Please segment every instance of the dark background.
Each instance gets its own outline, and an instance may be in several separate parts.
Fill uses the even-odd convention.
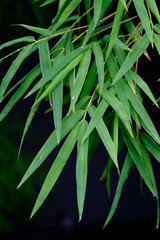
[[[144,183],[142,194],[140,188],[140,179],[135,167],[133,167],[124,187],[117,211],[108,227],[102,231],[102,227],[110,209],[118,179],[115,169],[111,171],[111,197],[108,198],[105,185],[105,180],[99,181],[108,156],[103,145],[100,144],[89,166],[87,190],[84,212],[82,222],[78,224],[78,215],[76,199],[75,165],[76,155],[76,150],[74,150],[56,185],[43,205],[33,218],[29,220],[30,214],[38,193],[49,168],[58,151],[58,148],[48,157],[46,161],[24,186],[19,191],[16,188],[19,182],[35,155],[53,130],[53,125],[52,114],[44,114],[47,104],[44,102],[36,115],[25,140],[21,157],[18,163],[16,159],[19,145],[25,122],[33,102],[32,96],[30,99],[19,101],[5,120],[0,123],[0,227],[0,235],[5,239],[10,239],[14,237],[17,239],[61,239],[65,237],[67,239],[78,239],[82,237],[88,237],[97,236],[101,238],[105,236],[115,237],[117,234],[127,239],[129,235],[133,237],[152,235],[152,239],[157,239],[159,235],[159,230],[156,230],[156,200],[151,194]],[[29,0],[25,1],[21,0],[0,0],[0,43],[24,36],[32,33],[19,27],[11,27],[10,25],[16,23],[23,23],[41,27],[48,27],[54,15],[56,3],[44,8],[39,8],[39,3]],[[140,61],[139,68],[139,73],[146,81],[157,99],[159,96],[159,84],[156,82],[159,77],[159,66],[160,62],[158,54],[155,49],[149,48],[149,52],[152,62],[150,62],[143,56]],[[159,111],[144,95],[144,104],[157,128],[159,131]],[[30,58],[18,72],[13,81],[19,80],[38,60],[38,56],[34,55],[34,59]],[[0,64],[0,72],[1,80],[13,59],[13,56]],[[159,191],[160,186],[159,174],[160,167],[156,160],[152,159],[155,174]],[[11,51],[6,49],[0,52],[0,58]],[[118,161],[123,162],[124,153]]]

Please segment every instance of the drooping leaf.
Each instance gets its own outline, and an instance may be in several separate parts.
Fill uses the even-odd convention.
[[[113,84],[123,76],[136,61],[143,53],[146,49],[148,46],[150,42],[146,34],[144,34],[144,35],[137,43],[132,50],[133,50],[133,51],[129,53],[128,57],[126,59],[123,63],[121,67],[116,75],[114,79]]]
[[[10,82],[20,66],[25,58],[26,58],[30,55],[33,45],[31,44],[27,45],[29,46],[24,47],[24,48],[19,54],[15,60],[14,60],[12,64],[8,70],[1,83],[0,88],[0,101],[2,101],[3,96]]]
[[[111,51],[115,44],[117,38],[118,30],[119,32],[120,22],[121,21],[124,9],[124,7],[122,3],[121,2],[120,0],[118,3],[118,4],[115,17],[114,20],[112,30],[111,32],[109,44],[107,53],[106,58],[107,59]]]
[[[51,68],[50,52],[48,42],[47,40],[43,40],[45,41],[40,41],[39,46],[39,54],[40,64],[42,71],[42,76],[46,76],[45,75]]]
[[[18,188],[29,178],[44,161],[48,156],[54,149],[57,145],[57,138],[55,130],[54,130],[35,157],[25,174],[22,179],[18,186]],[[78,122],[82,117],[84,113],[81,109],[74,113],[76,114],[70,114],[70,116],[67,116],[63,119],[62,124],[61,141],[68,133]]]
[[[24,24],[16,24],[13,26],[20,26],[25,28],[31,31],[39,34],[45,36],[50,36],[51,35],[51,31],[48,29],[37,27]]]
[[[97,123],[96,128],[101,139],[108,152],[117,168],[117,169],[119,168],[118,165],[117,155],[116,152],[115,147],[109,132],[103,120],[102,119]],[[91,117],[92,117],[95,111],[95,107],[93,105],[89,107],[88,111]]]
[[[49,193],[54,186],[62,171],[73,149],[77,139],[78,132],[80,125],[80,123],[78,123],[72,130],[65,141],[59,152],[50,169],[44,182],[40,192],[38,196],[35,204],[31,214],[31,219],[33,216],[43,203],[47,197]]]
[[[154,135],[154,139],[158,142],[156,143],[160,143],[160,139],[156,129],[155,128],[155,127],[150,118],[147,112],[139,99],[135,94],[130,88],[126,82],[124,82],[125,91],[131,103],[135,110],[141,118],[149,130],[149,132],[150,130],[149,135],[151,132],[153,137]]]
[[[123,49],[128,51],[132,51],[127,45],[117,38],[116,37],[115,45]],[[110,40],[110,35],[106,35],[103,37],[104,41],[109,42]]]
[[[87,180],[88,164],[88,139],[86,139],[82,144],[82,139],[87,127],[87,121],[82,121],[79,131],[77,139],[77,151],[76,170],[76,174],[77,192],[77,199],[79,214],[79,221],[81,220],[84,206],[85,195],[86,189]]]
[[[54,77],[52,82],[44,92],[39,98],[35,104],[37,104],[39,102],[49,94],[50,94],[57,85],[60,84],[61,81],[66,77],[68,73],[78,65],[82,57],[82,54],[81,54],[76,58],[69,64],[68,64],[66,68],[59,73]]]
[[[157,107],[158,107],[158,106],[157,102],[150,89],[148,86],[139,75],[132,71],[130,71],[131,76],[133,79],[137,84],[146,94],[152,101]]]
[[[3,109],[0,114],[0,121],[2,121],[7,115],[11,110],[13,107],[24,94],[30,86],[35,79],[41,74],[41,70],[39,66],[34,68],[31,71],[22,78],[22,81],[21,85],[8,102]]]
[[[57,0],[46,0],[43,4],[39,5],[42,7],[52,3],[56,1]]]
[[[83,137],[83,141],[85,141],[85,140],[90,134],[96,126],[99,121],[102,117],[104,113],[108,107],[108,104],[103,98],[99,105],[96,109],[89,123],[89,125],[88,125]]]
[[[113,216],[114,212],[115,213],[120,197],[122,192],[123,186],[127,178],[132,166],[133,162],[133,161],[129,153],[127,153],[127,156],[126,156],[120,176],[117,187],[113,201],[110,211],[103,227],[104,229],[110,221]]]
[[[154,34],[154,42],[156,47],[159,54],[160,56],[160,35],[156,34]]]
[[[146,0],[147,3],[152,12],[157,19],[160,24],[160,14],[158,8],[158,4],[157,6],[158,2],[156,5],[156,1],[154,0]]]
[[[112,94],[107,90],[103,90],[103,94],[102,94],[104,99],[109,103],[119,116],[122,121],[128,130],[129,134],[132,136],[133,136],[131,127],[130,122],[130,120],[127,113],[125,109],[119,100]]]
[[[21,140],[19,149],[18,154],[17,160],[18,158],[19,160],[19,158],[21,151],[22,146],[24,141],[24,139],[29,128],[29,126],[30,126],[34,116],[37,111],[39,107],[39,105],[38,103],[35,107],[31,108],[30,112],[27,118],[23,132]],[[37,94],[36,99],[38,99],[38,97],[41,91],[41,89],[40,89]]]
[[[102,5],[102,0],[94,0],[94,27],[96,27],[99,21],[101,13]]]
[[[83,48],[80,47],[74,50],[68,54],[63,58],[62,59],[62,60],[53,66],[49,72],[48,70],[48,73],[43,77],[40,80],[27,95],[26,97],[30,96],[32,94],[49,81],[53,79],[56,75],[57,74],[73,60],[86,50],[88,47],[86,46]]]
[[[54,26],[53,25],[52,33],[63,24],[66,19],[74,10],[80,3],[82,0],[72,0],[64,10],[61,14]]]
[[[126,0],[121,0],[121,2],[125,8],[127,10],[128,10],[126,2]]]
[[[101,96],[103,88],[104,82],[104,62],[103,53],[101,48],[99,44],[94,44],[93,46],[93,50],[95,57],[97,69],[98,74],[99,86],[99,90]]]
[[[155,158],[155,160],[156,158],[159,163],[160,161],[160,146],[156,144],[156,142],[146,134],[145,133],[141,133],[140,136],[140,138],[142,142],[145,146]]]
[[[144,1],[142,0],[133,0],[135,7],[139,17],[141,20],[144,28],[149,39],[152,44],[153,44],[153,35],[150,23],[150,19],[149,18],[148,13],[144,4]]]
[[[53,109],[54,121],[55,127],[57,138],[58,143],[60,142],[61,136],[62,120],[62,113],[63,97],[63,81],[61,81],[55,88],[52,93],[53,105]]]
[[[69,112],[70,112],[77,101],[78,98],[80,94],[85,81],[86,77],[87,76],[90,63],[91,59],[91,52],[92,54],[91,50],[88,50],[84,55],[81,61],[77,74],[75,81],[75,84],[73,88],[73,96],[71,96],[71,102]]]
[[[6,42],[0,45],[0,50],[1,50],[6,47],[8,47],[21,42],[34,42],[35,40],[36,39],[32,36],[25,36],[27,37],[23,37],[12,40],[8,42]]]

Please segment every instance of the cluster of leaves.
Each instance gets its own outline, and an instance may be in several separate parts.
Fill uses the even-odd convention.
[[[113,166],[117,168],[119,179],[112,206],[104,226],[108,224],[114,213],[118,204],[122,189],[133,164],[135,165],[141,177],[157,200],[157,227],[159,223],[159,198],[151,161],[150,154],[160,161],[160,138],[152,121],[143,105],[141,91],[143,91],[158,108],[157,101],[145,81],[137,74],[138,60],[144,53],[147,57],[147,48],[150,44],[155,47],[160,55],[160,14],[155,0],[121,0],[117,2],[110,0],[58,0],[47,0],[41,5],[44,6],[54,2],[58,2],[58,10],[50,26],[46,29],[24,24],[18,25],[40,35],[37,40],[32,36],[23,37],[0,45],[0,49],[22,42],[29,43],[16,51],[20,52],[8,70],[1,83],[0,90],[0,102],[13,93],[0,114],[1,121],[5,118],[15,104],[27,92],[26,98],[36,93],[34,102],[25,125],[19,152],[20,153],[24,138],[33,118],[39,107],[42,100],[47,99],[49,106],[48,112],[53,112],[53,118],[55,129],[44,144],[36,156],[20,182],[19,187],[29,178],[61,141],[66,138],[47,175],[37,199],[31,215],[31,218],[42,204],[55,184],[63,169],[76,143],[77,143],[76,179],[77,187],[77,199],[80,221],[82,216],[86,189],[88,162],[101,139],[109,155],[102,177],[107,179],[107,191],[110,192],[110,171]],[[39,63],[8,91],[6,91],[8,86],[16,72],[24,60],[37,50],[39,55]],[[118,157],[124,147],[127,147],[126,156],[121,169],[119,168]],[[69,109],[64,117],[64,106]],[[114,7],[116,12],[110,12]],[[127,11],[130,7],[134,11]],[[131,15],[135,11],[137,15]]]

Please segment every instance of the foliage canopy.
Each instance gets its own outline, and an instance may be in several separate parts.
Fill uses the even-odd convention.
[[[28,116],[25,126],[19,151],[19,155],[26,134],[34,116],[39,108],[41,103],[45,98],[48,102],[47,113],[53,113],[54,130],[35,157],[18,186],[19,187],[29,178],[61,141],[66,138],[46,177],[31,214],[31,218],[40,207],[53,187],[60,175],[75,145],[77,149],[76,172],[77,194],[77,201],[80,221],[82,217],[86,189],[88,164],[99,142],[102,141],[109,155],[102,177],[106,178],[108,195],[110,192],[110,173],[111,167],[116,167],[119,177],[117,187],[112,205],[104,226],[110,221],[117,207],[124,184],[134,163],[141,177],[157,200],[157,228],[159,224],[159,198],[150,155],[160,162],[160,137],[153,123],[144,106],[141,92],[145,93],[152,102],[159,108],[158,101],[151,92],[150,88],[138,73],[138,66],[139,60],[142,55],[148,56],[147,48],[151,44],[160,53],[160,14],[155,0],[120,0],[116,2],[111,0],[46,0],[40,7],[44,7],[49,4],[57,4],[57,11],[51,24],[48,28],[44,28],[22,24],[17,25],[31,31],[31,35],[12,40],[0,45],[0,50],[18,43],[23,45],[14,52],[2,58],[1,61],[13,54],[18,53],[1,82],[0,89],[0,101],[9,98],[0,115],[1,121],[5,118],[14,106],[25,94],[25,98],[34,94],[35,100]],[[33,51],[38,51],[40,62],[12,87],[8,91],[8,86],[24,60],[28,57],[32,58]],[[120,170],[119,163],[119,156],[124,146],[127,150],[125,159]],[[68,109],[67,114],[63,111],[64,107]]]

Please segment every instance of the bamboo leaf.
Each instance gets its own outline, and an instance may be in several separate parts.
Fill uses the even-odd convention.
[[[40,41],[39,46],[39,54],[40,64],[42,71],[42,76],[46,76],[45,75],[51,68],[50,53],[48,42],[47,40],[43,40],[45,41]]]
[[[119,1],[118,4],[115,17],[114,20],[112,30],[111,32],[109,44],[107,53],[106,58],[107,59],[111,51],[115,44],[117,38],[118,30],[119,32],[120,22],[123,14],[124,8],[123,3],[122,5],[121,1]]]
[[[0,45],[0,50],[1,50],[6,47],[8,47],[21,42],[34,42],[35,40],[36,39],[32,36],[25,36],[27,37],[23,37],[16,39],[12,40],[8,42],[6,42]]]
[[[128,51],[132,51],[129,47],[120,40],[117,38],[116,37],[115,46],[117,46],[123,49]],[[109,42],[110,40],[110,35],[106,35],[103,37],[104,41]]]
[[[82,139],[85,131],[87,127],[87,123],[86,121],[82,121],[81,126],[80,125],[77,141],[77,153],[76,170],[76,174],[77,192],[77,199],[79,214],[79,221],[81,220],[84,206],[85,195],[86,189],[87,180],[88,164],[88,139],[86,139],[82,144]]]
[[[104,82],[104,62],[103,53],[101,48],[99,44],[94,44],[93,46],[93,50],[95,57],[97,69],[98,74],[99,86],[99,90],[101,96],[103,88]]]
[[[53,109],[54,121],[56,133],[58,144],[60,141],[61,136],[62,120],[62,114],[63,98],[63,81],[59,83],[55,88],[52,93],[53,105]]]
[[[128,117],[130,120],[131,123],[130,109],[128,99],[126,95],[125,93],[124,95],[124,87],[122,81],[124,80],[120,79],[119,78],[119,82],[118,80],[114,85],[115,88],[117,93],[118,97],[120,100],[125,109],[127,114],[128,114]],[[115,58],[113,54],[113,52],[111,52],[108,58],[107,63],[109,70],[110,73],[111,75],[113,81],[118,71],[118,66],[115,60]]]
[[[122,121],[128,130],[129,134],[133,137],[132,129],[131,128],[130,121],[128,117],[128,114],[127,114],[125,109],[121,103],[112,93],[107,90],[103,90],[103,94],[102,94],[104,99],[109,103],[119,116]]]
[[[57,145],[57,138],[55,130],[54,130],[35,157],[25,174],[20,182],[18,186],[18,188],[22,186],[22,185],[36,170],[44,161],[48,156],[54,149]],[[62,121],[62,126],[61,141],[68,133],[78,122],[82,117],[84,113],[82,110],[76,110],[78,111],[74,113],[76,114],[70,114],[70,116],[66,116]]]
[[[120,197],[122,192],[123,186],[127,178],[132,166],[133,162],[133,161],[129,153],[127,153],[127,155],[125,159],[125,161],[123,165],[122,169],[118,183],[115,194],[111,208],[107,218],[103,227],[104,229],[110,221],[114,214],[116,210]]]
[[[142,142],[145,146],[150,152],[159,163],[160,161],[160,146],[156,144],[156,142],[146,134],[145,133],[141,133],[140,136],[140,138]]]
[[[102,119],[97,123],[96,128],[101,139],[108,152],[117,168],[118,169],[119,169],[118,165],[117,156],[114,144],[111,137],[109,132],[103,120]],[[95,107],[93,105],[89,107],[88,111],[90,116],[92,117],[95,111]]]
[[[100,121],[102,117],[109,105],[108,104],[103,98],[99,105],[96,109],[93,115],[85,132],[83,138],[83,142],[84,142],[96,126],[99,121],[99,119]]]
[[[29,73],[25,75],[22,79],[23,80],[21,85],[8,102],[3,109],[0,114],[0,121],[2,121],[7,115],[11,110],[13,107],[24,94],[30,86],[35,79],[41,74],[41,70],[39,66],[37,67],[36,67],[29,72]]]
[[[51,31],[48,29],[41,28],[29,25],[23,24],[15,24],[12,26],[20,26],[25,28],[31,31],[39,34],[45,36],[50,36],[51,35]]]
[[[82,0],[72,0],[60,15],[60,16],[57,21],[53,27],[52,32],[53,32],[63,24],[66,19],[74,10],[80,3]]]
[[[135,94],[130,88],[126,82],[124,82],[125,91],[133,107],[138,114],[141,118],[149,130],[153,135],[155,139],[158,142],[156,143],[160,143],[160,139],[158,134],[153,123],[152,122],[147,112],[143,106],[139,99]]]
[[[39,80],[39,81],[27,95],[26,97],[30,96],[32,94],[40,88],[49,81],[53,79],[56,75],[57,74],[61,71],[72,61],[82,53],[89,47],[86,46],[82,48],[80,47],[75,50],[74,50],[68,54],[60,61],[51,68],[46,75]]]
[[[33,118],[39,107],[39,105],[38,103],[35,107],[31,108],[30,112],[27,118],[23,132],[21,140],[19,149],[18,154],[17,160],[18,158],[19,160],[19,158],[21,151],[21,150],[24,140],[25,137],[29,127],[31,123]],[[37,94],[36,99],[37,99],[41,91],[41,88]]]
[[[159,226],[159,218],[160,214],[159,207],[159,199],[158,194],[157,187],[154,174],[152,166],[150,157],[148,152],[146,148],[142,145],[140,145],[142,155],[145,167],[145,171],[146,170],[148,174],[148,179],[149,177],[151,181],[153,186],[154,192],[154,196],[156,197],[157,203],[157,223],[156,228],[160,227]]]
[[[160,24],[155,24],[153,27],[154,30],[159,34],[160,34]]]
[[[56,1],[57,0],[46,0],[42,5],[41,3],[40,7],[43,7]]]
[[[15,59],[4,77],[0,86],[0,101],[1,103],[4,94],[10,82],[20,66],[25,58],[26,58],[30,55],[33,45],[31,44],[25,47],[24,48],[19,54],[16,59]]]
[[[102,5],[102,0],[94,0],[94,27],[96,27],[99,21],[101,13]]]
[[[33,216],[43,203],[47,197],[49,193],[54,186],[66,163],[73,149],[77,139],[77,136],[80,125],[80,123],[74,127],[68,136],[60,150],[49,171],[38,196],[35,204],[31,214],[31,219]]]
[[[150,23],[150,19],[149,18],[148,13],[145,7],[144,2],[143,0],[133,0],[135,7],[139,17],[141,20],[144,28],[151,43],[153,44],[153,35]]]
[[[160,35],[156,34],[154,34],[154,42],[156,47],[159,54],[160,56]]]
[[[82,57],[82,54],[81,54],[76,58],[69,64],[68,65],[68,66],[54,77],[52,82],[44,92],[39,98],[35,104],[35,105],[39,102],[49,94],[50,94],[57,85],[66,77],[68,73],[78,65]]]
[[[87,76],[90,63],[91,59],[91,52],[92,54],[91,50],[88,50],[84,55],[81,61],[78,71],[75,81],[75,84],[73,90],[73,96],[71,96],[71,102],[70,106],[69,111],[70,112],[77,101],[80,94],[85,81],[86,77]]]
[[[114,79],[113,84],[123,76],[130,68],[136,61],[136,60],[140,58],[140,57],[146,49],[148,46],[150,42],[146,34],[144,34],[144,35],[137,43],[134,47],[132,52],[130,52],[128,56],[124,62],[123,63],[121,67],[116,75]]]
[[[157,19],[160,24],[160,16],[159,11],[157,6],[159,5],[157,5],[155,0],[146,0],[147,3],[152,12]]]
[[[126,5],[126,0],[121,0],[121,2],[126,10],[128,11],[127,4]]]
[[[157,102],[152,93],[149,87],[148,86],[139,75],[132,71],[130,71],[131,76],[133,79],[137,84],[146,94],[157,107],[158,107],[158,106]]]

